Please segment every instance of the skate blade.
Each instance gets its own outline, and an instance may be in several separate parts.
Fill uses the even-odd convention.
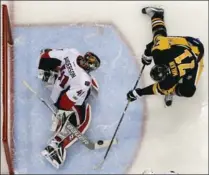
[[[50,154],[45,150],[41,152],[41,154],[44,158],[45,156],[45,159],[49,162],[57,169],[59,169],[59,165],[55,160],[51,159]]]

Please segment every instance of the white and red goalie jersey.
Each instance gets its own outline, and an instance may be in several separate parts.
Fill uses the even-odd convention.
[[[88,74],[84,69],[79,66],[77,62],[77,58],[81,55],[76,49],[70,49],[66,48],[68,49],[49,49],[44,51],[41,56],[41,60],[39,64],[39,69],[45,69],[45,71],[48,66],[51,72],[52,68],[54,72],[54,70],[58,70],[57,72],[58,74],[56,79],[52,90],[51,97],[52,100],[58,108],[59,109],[67,110],[71,110],[74,105],[82,105],[85,100],[90,92],[91,85],[92,86],[98,90],[98,85],[95,79]],[[45,60],[48,59],[52,59],[50,63],[49,65],[49,60]]]
[[[42,51],[41,56],[38,67],[39,71],[38,77],[48,84],[53,84],[52,92],[50,96],[55,105],[58,109],[57,113],[52,115],[53,124],[52,124],[51,131],[56,132],[56,133],[42,152],[42,154],[51,164],[57,168],[64,163],[66,155],[66,148],[70,147],[78,138],[70,132],[67,128],[70,124],[74,125],[82,134],[87,130],[91,120],[91,105],[84,103],[86,99],[90,93],[92,87],[98,91],[98,85],[95,79],[91,76],[90,76],[89,72],[97,69],[100,65],[100,59],[93,52],[88,52],[83,56],[75,49],[46,49]]]

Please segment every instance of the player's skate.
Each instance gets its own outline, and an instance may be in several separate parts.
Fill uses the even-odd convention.
[[[65,160],[66,156],[66,149],[61,146],[54,138],[47,147],[41,152],[42,156],[44,156],[55,168],[59,169],[60,165],[62,165]]]
[[[142,13],[145,14],[146,14],[151,17],[156,13],[162,13],[163,14],[164,13],[164,9],[160,8],[152,7],[146,7],[142,9]]]
[[[144,171],[144,172],[142,172],[142,174],[157,174],[157,173],[155,173],[151,169],[150,170],[149,169]],[[169,175],[169,174],[178,174],[178,173],[176,173],[175,171],[170,171],[165,173],[161,173],[161,174]],[[159,173],[158,174],[159,174]]]
[[[144,171],[143,170],[142,174],[154,174],[154,172],[150,169],[148,169]]]
[[[173,101],[173,94],[167,94],[169,95],[165,95],[164,100],[166,106],[171,106]]]

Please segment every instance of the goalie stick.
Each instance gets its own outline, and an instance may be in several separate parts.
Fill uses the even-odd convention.
[[[69,122],[69,127],[70,125],[69,129],[74,136],[78,138],[78,140],[80,140],[88,149],[92,150],[108,147],[111,141],[109,140],[100,140],[96,142],[93,142],[90,140],[84,135],[74,126]],[[31,92],[35,94],[38,99],[46,105],[44,106],[47,106],[50,110],[56,117],[56,113],[52,107],[41,97],[39,95],[27,82],[23,80],[24,81],[22,81],[26,88],[28,88]],[[117,139],[114,139],[112,144],[116,144],[118,143]]]

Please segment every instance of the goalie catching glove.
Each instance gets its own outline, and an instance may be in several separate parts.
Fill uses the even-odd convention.
[[[61,61],[55,58],[50,58],[49,56],[49,52],[53,50],[51,49],[44,49],[42,50],[41,50],[39,63],[38,68],[38,78],[42,80],[44,82],[48,83],[49,85],[53,85],[55,82],[58,76],[58,69],[61,63]]]
[[[48,71],[40,69],[38,71],[38,78],[42,80],[42,81],[47,83],[51,85],[54,84],[58,76],[58,73],[53,71]]]

